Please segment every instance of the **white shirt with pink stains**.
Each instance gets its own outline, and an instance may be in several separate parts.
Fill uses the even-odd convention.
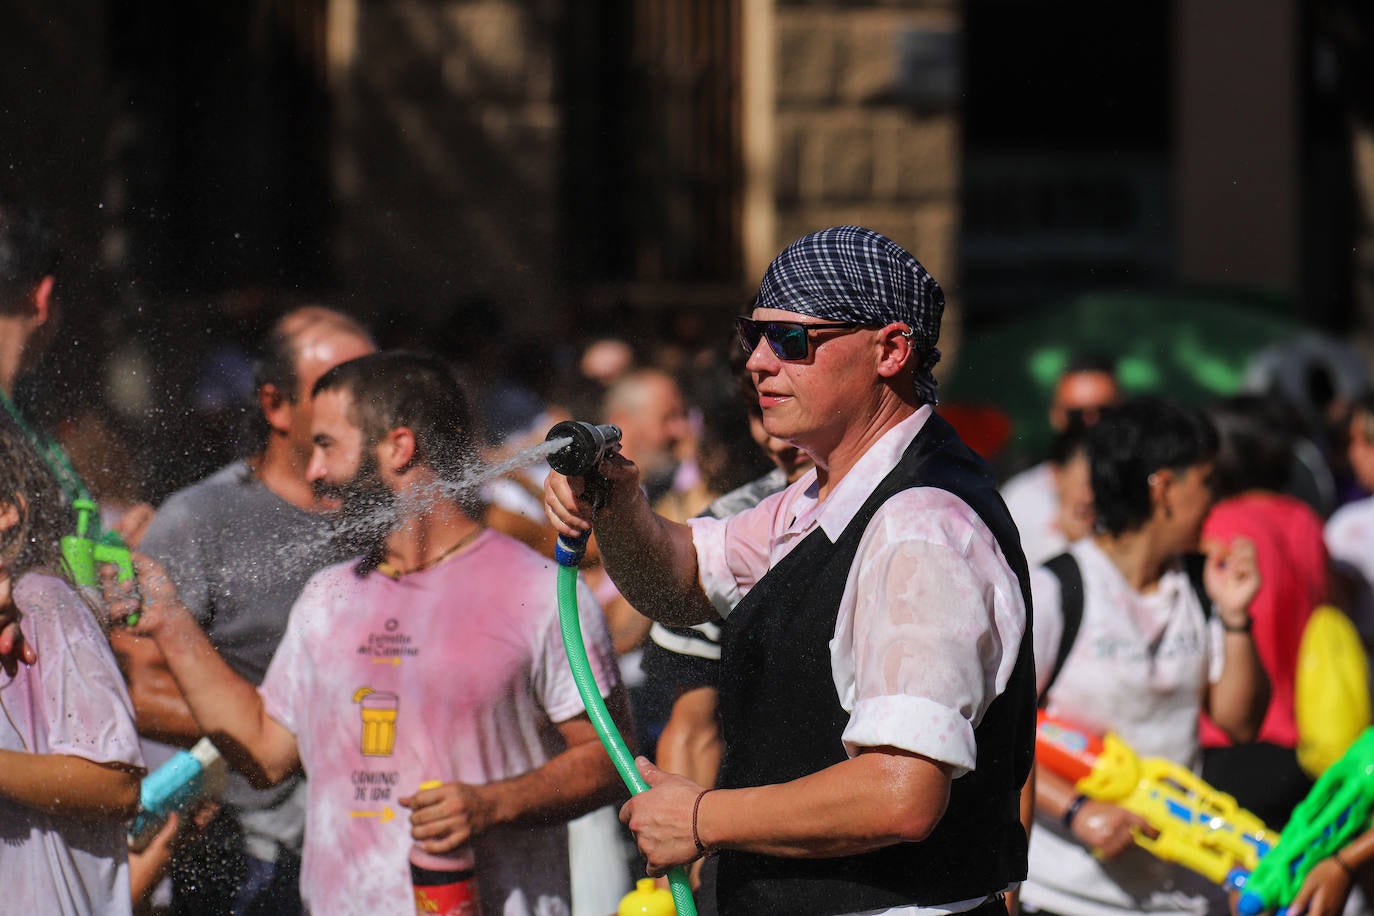
[[[1142,758],[1164,758],[1194,772],[1202,763],[1197,723],[1207,686],[1222,677],[1224,632],[1215,616],[1208,620],[1182,563],[1174,561],[1149,594],[1138,593],[1091,537],[1070,546],[1083,578],[1083,612],[1079,629],[1064,664],[1049,693],[1045,711],[1096,734],[1114,732]],[[1022,885],[1022,900],[1030,907],[1071,916],[1123,916],[1134,913],[1186,914],[1225,913],[1225,892],[1202,877],[1135,846],[1112,860],[1100,860],[1055,819],[1038,816],[1029,843],[1029,880]],[[1061,589],[1057,577],[1042,566],[1031,573],[1034,608],[1037,688],[1045,689],[1064,631]]]
[[[13,599],[23,615],[20,630],[39,658],[33,666],[20,665],[13,676],[0,673],[0,750],[30,754],[72,756],[96,763],[138,770],[143,767],[131,702],[113,654],[94,613],[67,582],[52,576],[30,573],[14,584]],[[6,799],[0,799],[0,887],[5,898],[0,910],[6,913],[127,915],[131,909],[125,822],[115,819],[90,819],[43,812]]]
[[[974,731],[986,710],[1009,682],[1026,627],[1026,610],[1018,582],[990,531],[971,507],[947,491],[923,486],[899,492],[880,507],[862,537],[843,592],[830,651],[834,683],[840,703],[851,716],[842,737],[851,757],[862,748],[890,745],[947,763],[956,777],[974,768],[976,757]],[[753,508],[725,520],[691,519],[702,587],[722,617],[727,614],[770,569],[819,527],[833,543],[883,479],[895,466],[932,411],[925,405],[878,440],[823,501],[818,499],[815,470]]]
[[[409,873],[410,812],[396,803],[430,779],[480,784],[522,775],[543,765],[565,747],[555,725],[584,712],[561,640],[556,604],[556,569],[551,561],[509,537],[488,530],[467,549],[432,568],[395,579],[374,571],[360,580],[349,563],[328,568],[312,578],[292,610],[287,630],[261,688],[267,712],[295,735],[307,779],[308,795],[301,886],[306,906],[314,913],[410,916],[415,912]],[[473,841],[483,912],[515,916],[557,916],[569,911],[569,866],[565,826],[496,828]],[[578,584],[579,617],[592,669],[603,697],[619,680],[603,614],[583,584]]]

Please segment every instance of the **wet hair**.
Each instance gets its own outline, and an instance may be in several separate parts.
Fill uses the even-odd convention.
[[[55,275],[60,259],[60,253],[55,232],[39,213],[0,193],[0,315],[17,313],[25,307],[25,301],[44,277]]]
[[[1225,498],[1251,490],[1284,491],[1292,473],[1295,432],[1292,419],[1272,399],[1256,395],[1239,395],[1218,401],[1206,411],[1216,429],[1219,442],[1216,458],[1214,489],[1217,498]]]
[[[70,512],[54,479],[25,434],[10,417],[0,412],[0,510],[13,506],[19,513],[19,522],[0,533],[0,561],[11,580],[16,580],[27,572],[40,570],[55,574],[62,572],[61,537],[69,532]]]
[[[1179,472],[1213,459],[1217,450],[1217,436],[1212,424],[1203,413],[1162,398],[1144,396],[1104,410],[1100,419],[1088,432],[1087,443],[1098,529],[1111,534],[1120,534],[1140,528],[1152,516],[1149,476],[1163,468]]]
[[[474,469],[479,461],[473,416],[468,399],[450,368],[438,357],[411,351],[392,350],[374,353],[341,363],[324,373],[313,386],[312,397],[333,389],[347,392],[353,399],[348,418],[359,428],[366,447],[376,446],[391,431],[404,426],[413,432],[416,444],[416,460],[445,480],[455,480]]]

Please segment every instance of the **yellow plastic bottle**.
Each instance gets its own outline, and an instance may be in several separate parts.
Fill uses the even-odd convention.
[[[630,892],[621,900],[618,910],[618,916],[676,916],[676,910],[671,892],[667,889],[656,887],[653,878],[643,878],[638,880],[636,889]]]

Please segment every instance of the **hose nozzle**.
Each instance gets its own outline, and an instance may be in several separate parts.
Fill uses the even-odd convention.
[[[589,482],[595,490],[598,485],[604,488],[606,482],[594,470],[605,457],[618,451],[622,433],[615,425],[595,425],[582,421],[567,420],[556,424],[546,436],[546,442],[563,439],[571,440],[568,444],[549,455],[547,461],[554,470],[566,476],[592,478]],[[561,566],[574,567],[579,565],[586,550],[590,532],[575,538],[560,536],[555,544],[555,559]]]
[[[569,444],[548,456],[547,461],[554,470],[567,476],[585,477],[589,475],[604,458],[618,450],[622,434],[620,428],[611,424],[595,425],[583,421],[567,420],[559,423],[552,427],[546,437],[546,442],[566,438],[572,440]]]

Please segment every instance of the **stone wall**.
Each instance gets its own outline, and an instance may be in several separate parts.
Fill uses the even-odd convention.
[[[440,321],[459,301],[482,296],[506,304],[516,316],[543,311],[552,302],[557,260],[557,179],[561,120],[554,87],[559,5],[551,0],[347,0],[331,7],[330,54],[336,101],[334,180],[339,210],[336,255],[343,286],[385,308],[391,306]]]
[[[782,4],[777,13],[779,40],[777,96],[777,199],[780,243],[838,220],[866,223],[908,246],[938,276],[953,276],[957,217],[959,134],[957,113],[919,114],[898,98],[900,35],[911,30],[957,29],[956,3],[890,3],[868,7]]]
[[[959,4],[952,2],[898,2],[855,4],[780,3],[776,12],[778,39],[776,102],[776,220],[779,247],[812,230],[841,223],[855,223],[879,230],[910,249],[952,295],[957,285],[960,131],[958,110],[922,111],[902,95],[902,37],[914,33],[958,32]],[[951,308],[947,333],[951,339],[958,328]]]

